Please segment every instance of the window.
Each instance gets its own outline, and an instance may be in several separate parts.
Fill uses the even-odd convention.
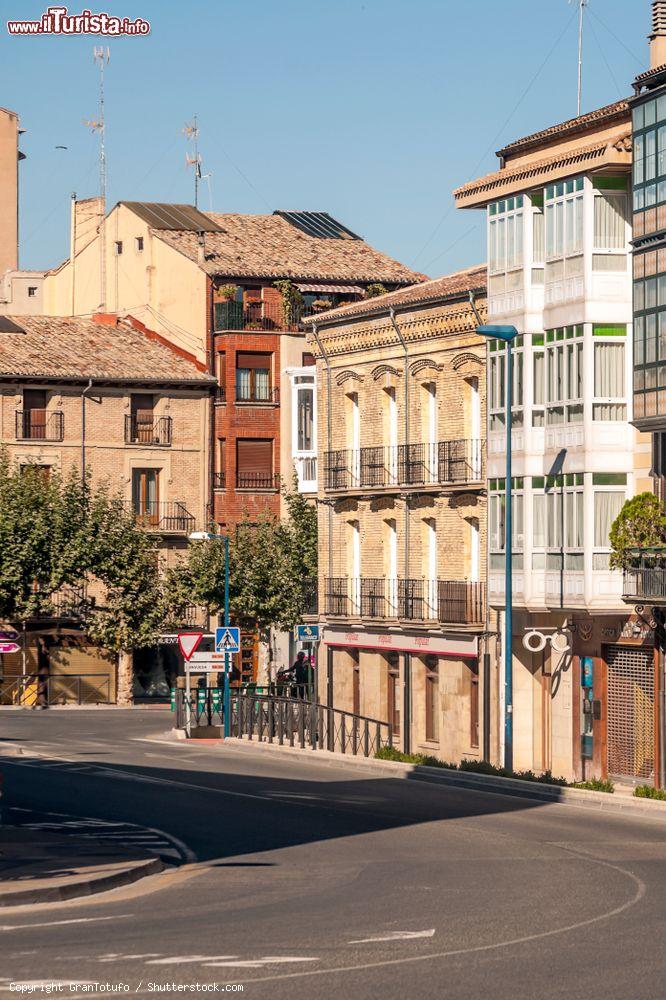
[[[626,497],[626,487],[627,479],[626,474],[608,473],[596,473],[592,478],[594,493],[594,544],[593,569],[599,571],[608,570],[609,566],[610,545],[609,536],[611,526],[623,507]]]
[[[39,389],[23,389],[23,413],[17,416],[17,420],[20,424],[18,436],[23,439],[40,440],[47,440],[47,427],[49,416],[47,409],[47,391]]]
[[[35,297],[38,289],[37,286],[28,286],[28,297]]]
[[[275,480],[273,474],[273,439],[238,439],[236,444],[237,450],[237,489],[270,489],[275,488]]]
[[[489,524],[490,562],[491,569],[498,570],[504,568],[505,532],[505,479],[500,479],[490,480],[489,513]],[[513,561],[514,568],[521,569],[523,564],[524,532],[524,499],[523,494],[524,482],[523,478],[513,478],[512,483],[512,539]]]
[[[543,264],[545,257],[545,220],[542,194],[534,194],[532,197],[533,213],[532,219],[533,227],[533,263],[538,264]]]
[[[218,387],[216,393],[217,402],[226,402],[226,351],[217,352],[216,365],[216,372],[218,383]]]
[[[546,418],[548,424],[579,423],[583,421],[583,326],[575,326],[546,331]]]
[[[315,449],[314,432],[314,386],[301,385],[296,387],[297,397],[297,451],[311,451]]]
[[[656,101],[652,100],[634,109],[633,164],[634,211],[639,211],[666,202],[666,124],[666,103],[662,97]]]
[[[236,395],[237,401],[268,402],[272,400],[271,385],[271,354],[247,353],[238,353],[236,357]]]
[[[132,474],[132,507],[135,514],[141,518],[145,518],[151,523],[157,523],[159,519],[159,470],[153,469],[133,469]]]
[[[115,252],[116,256],[120,256],[123,252],[123,245],[122,241],[115,241],[114,245],[115,247]]]
[[[127,439],[128,443],[149,444],[155,443],[155,431],[154,398],[153,394],[132,394],[130,398],[130,418]]]
[[[533,525],[532,540],[534,550],[532,568],[537,569],[580,571],[584,570],[584,474],[565,474],[551,477],[533,477],[532,482]]]
[[[548,185],[545,196],[546,259],[550,259],[582,253],[583,247],[583,177]]]
[[[545,423],[546,377],[545,338],[544,334],[535,334],[532,339],[533,391],[532,425],[536,427],[543,427]]]
[[[523,250],[523,200],[524,196],[520,195],[489,205],[489,223],[488,242],[491,273],[499,273],[522,266],[524,257]]]
[[[135,246],[136,252],[142,252],[144,248],[144,237],[140,236],[135,237]]]
[[[595,326],[593,327],[594,345],[594,388],[593,419],[598,420],[626,420],[625,340],[626,336],[626,326]]]
[[[226,486],[226,461],[227,455],[225,438],[218,439],[218,449],[217,470],[215,473],[215,480],[214,485],[216,489],[224,489]]]
[[[387,696],[388,718],[392,728],[392,734],[394,738],[400,736],[401,732],[401,699],[400,676],[400,656],[396,653],[386,654],[387,668]]]
[[[439,659],[433,655],[426,655],[425,660],[425,738],[427,742],[437,742],[439,738]]]
[[[505,426],[505,408],[506,348],[500,341],[494,340],[489,343],[489,394],[490,430],[499,430]],[[523,426],[524,376],[524,337],[517,336],[512,350],[513,364],[512,401],[512,426]]]
[[[623,186],[624,190],[595,190],[594,201],[594,250],[625,250],[627,242],[628,201],[626,191],[626,181],[622,178],[620,182]]]

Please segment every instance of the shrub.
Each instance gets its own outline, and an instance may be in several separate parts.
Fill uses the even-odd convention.
[[[635,788],[633,793],[635,797],[666,801],[666,790],[662,789],[658,789],[648,785],[640,785]]]
[[[601,792],[609,794],[614,794],[614,785],[612,781],[594,778],[584,781],[573,783],[572,787],[587,790]]]
[[[217,290],[219,297],[224,301],[230,301],[234,299],[236,295],[238,286],[231,284],[226,284],[219,287]]]
[[[634,497],[625,503],[610,529],[609,538],[612,551],[610,559],[610,568],[625,569],[631,565],[631,548],[649,548],[663,546],[666,541],[666,507],[654,494],[645,492]]]

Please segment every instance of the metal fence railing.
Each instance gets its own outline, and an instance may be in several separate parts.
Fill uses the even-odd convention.
[[[151,446],[170,446],[172,442],[172,418],[168,416],[151,419],[145,419],[129,413],[125,417],[125,443]]]
[[[49,675],[32,673],[2,678],[0,682],[0,705],[12,705],[30,707],[36,705],[83,704],[111,704],[111,680],[108,674],[67,674]]]
[[[38,440],[59,442],[64,440],[64,415],[62,411],[48,411],[44,409],[34,409],[15,412],[15,435],[17,440]]]
[[[411,621],[434,621],[443,624],[481,625],[485,619],[486,596],[485,583],[446,580],[337,577],[324,579],[324,613],[332,617],[379,619],[395,619]]]
[[[304,698],[287,697],[271,693],[243,692],[232,690],[230,701],[230,733],[236,738],[335,752],[368,757],[373,756],[382,746],[392,746],[392,731],[390,723],[327,706]],[[224,726],[224,701],[222,688],[208,688],[189,692],[176,690],[176,727]]]
[[[326,490],[382,489],[394,486],[431,486],[481,482],[483,478],[483,441],[474,439],[461,439],[436,442],[330,450],[324,453],[324,481]]]

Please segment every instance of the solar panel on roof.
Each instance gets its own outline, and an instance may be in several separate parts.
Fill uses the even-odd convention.
[[[325,212],[284,211],[278,210],[272,213],[284,219],[292,225],[311,237],[319,238],[345,240],[362,240],[359,236]]]
[[[221,232],[221,227],[206,215],[190,205],[182,204],[131,202],[121,202],[154,229],[199,232]]]
[[[6,316],[0,315],[0,333],[25,333],[24,329],[13,322]]]

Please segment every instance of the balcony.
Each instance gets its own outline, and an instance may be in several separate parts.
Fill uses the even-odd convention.
[[[15,432],[17,440],[60,442],[64,440],[64,415],[62,411],[49,411],[42,409],[32,409],[34,410],[16,411],[15,416]]]
[[[149,531],[167,534],[188,534],[195,529],[195,518],[180,501],[134,501],[127,504],[128,509],[133,512],[138,523]]]
[[[302,493],[317,493],[317,455],[297,455],[294,459],[294,463],[298,484],[298,490]]]
[[[226,387],[218,385],[215,390],[215,394],[214,398],[215,400],[215,404],[222,404],[226,403]]]
[[[226,476],[225,472],[215,472],[213,475],[213,486],[214,490],[226,490]]]
[[[279,405],[279,388],[263,388],[260,386],[243,386],[236,386],[236,402],[242,404]]]
[[[252,301],[245,298],[244,301],[233,301],[215,302],[214,307],[214,322],[215,332],[235,331],[260,332],[275,332],[298,331],[301,320],[312,314],[303,306],[294,305],[290,315],[286,315],[281,301]]]
[[[485,584],[478,582],[413,579],[359,578],[325,578],[324,612],[328,617],[357,618],[375,620],[390,620],[457,625],[483,625],[485,618]]]
[[[454,440],[428,444],[410,444],[329,451],[324,454],[325,490],[330,491],[378,490],[409,486],[430,487],[462,483],[480,483],[483,478],[483,459],[484,445],[481,440]]]
[[[155,446],[166,447],[172,445],[172,418],[167,416],[151,420],[147,420],[133,415],[125,415],[125,443],[142,446]]]
[[[623,600],[628,603],[641,604],[666,605],[666,548],[652,548],[632,551],[632,565],[624,570],[623,587]]]
[[[242,472],[238,471],[236,478],[236,488],[240,490],[257,491],[278,491],[280,487],[280,476],[278,473],[256,472]]]

